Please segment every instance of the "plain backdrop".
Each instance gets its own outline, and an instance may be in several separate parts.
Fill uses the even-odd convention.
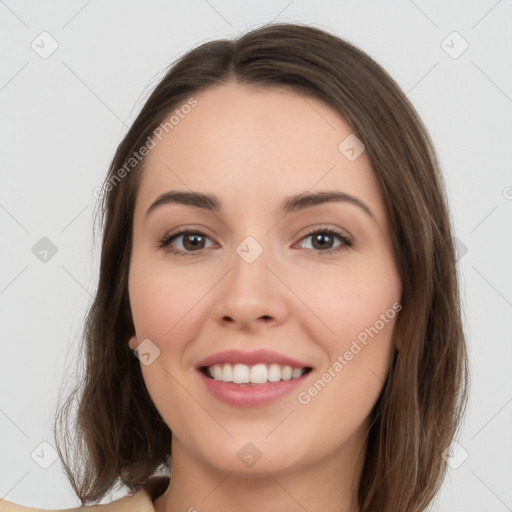
[[[76,366],[76,349],[84,317],[96,286],[99,251],[92,235],[95,187],[100,186],[117,145],[168,65],[192,47],[211,39],[231,37],[270,21],[307,23],[332,32],[366,51],[396,79],[424,120],[436,146],[446,181],[457,241],[465,326],[470,350],[472,377],[471,399],[450,470],[435,508],[444,512],[503,512],[512,510],[512,269],[512,151],[512,1],[321,1],[285,0],[261,1],[194,0],[186,2],[70,0],[53,2],[0,0],[0,101],[1,105],[0,268],[0,382],[0,497],[23,505],[47,508],[68,508],[79,504],[53,451],[52,423],[59,391]]]

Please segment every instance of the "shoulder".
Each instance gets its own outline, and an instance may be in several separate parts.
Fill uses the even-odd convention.
[[[142,490],[132,495],[126,496],[107,504],[102,505],[78,507],[79,508],[53,509],[43,509],[24,506],[9,502],[4,500],[0,501],[0,512],[84,512],[94,510],[95,512],[99,511],[104,512],[154,512],[154,508],[149,497]]]
[[[133,494],[129,493],[125,496],[108,504],[94,506],[94,512],[154,512],[153,501],[164,492],[169,482],[169,477],[160,476],[151,478],[141,489]],[[0,512],[91,512],[92,507],[88,506],[75,508],[59,509],[43,509],[23,506],[4,500],[0,498]]]

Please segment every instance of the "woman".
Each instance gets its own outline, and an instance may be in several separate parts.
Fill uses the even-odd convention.
[[[327,32],[304,25],[282,24],[264,26],[235,39],[204,43],[177,61],[157,86],[117,150],[101,191],[103,235],[99,284],[84,335],[87,373],[57,415],[56,433],[78,397],[76,440],[63,437],[65,450],[58,449],[73,488],[84,506],[99,502],[119,481],[133,491],[104,510],[192,511],[271,510],[415,512],[426,510],[438,491],[447,468],[443,455],[456,434],[467,397],[467,356],[461,319],[452,233],[443,181],[429,135],[414,109],[392,78],[366,54]],[[0,510],[25,510],[12,505],[4,503]],[[72,463],[67,448],[77,453]]]

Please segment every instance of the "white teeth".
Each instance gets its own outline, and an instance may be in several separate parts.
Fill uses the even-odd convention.
[[[222,365],[214,365],[207,368],[207,374],[216,381],[233,382],[239,384],[264,384],[268,382],[273,382],[284,381],[299,378],[306,372],[306,368],[293,368],[287,364],[283,366],[276,364],[265,365],[260,363],[253,366],[249,366],[244,364],[236,364],[232,365],[227,363]]]
[[[255,384],[263,383],[267,383],[267,367],[263,364],[258,364],[251,367],[250,370],[250,375],[249,379],[251,383],[257,383]]]
[[[222,371],[221,380],[225,382],[232,382],[233,380],[233,370],[231,365],[223,365],[222,367]]]
[[[302,369],[300,368],[294,368],[292,374],[292,379],[294,379],[300,377],[302,374]]]
[[[213,378],[216,380],[221,380],[222,378],[222,367],[219,365],[214,365],[213,368]]]
[[[249,368],[247,365],[239,364],[235,364],[233,367],[233,382],[236,383],[249,383],[249,379],[250,375],[249,372]]]
[[[285,366],[281,371],[281,379],[284,380],[290,380],[292,377],[292,370],[291,366]]]
[[[281,367],[277,364],[271,364],[268,371],[268,381],[271,382],[276,382],[280,380],[281,380]]]

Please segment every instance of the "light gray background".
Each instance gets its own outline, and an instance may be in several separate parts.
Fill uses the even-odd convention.
[[[512,131],[512,1],[322,1],[280,0],[261,2],[198,0],[187,2],[70,1],[48,2],[0,0],[0,50],[1,154],[0,223],[1,227],[0,276],[1,351],[0,366],[0,496],[25,506],[64,508],[79,505],[57,460],[45,470],[35,461],[51,463],[53,442],[51,427],[59,390],[64,384],[64,374],[72,379],[76,361],[75,347],[97,278],[98,248],[92,238],[93,189],[100,185],[118,143],[167,65],[190,48],[209,39],[231,36],[270,21],[298,21],[328,29],[359,46],[386,68],[407,93],[431,132],[445,175],[459,246],[464,315],[471,355],[472,391],[468,413],[458,441],[469,456],[463,463],[460,450],[439,499],[436,511],[512,511],[512,375],[511,371],[512,249],[511,233],[512,207],[511,139]],[[30,46],[43,30],[49,32],[60,47],[44,60]],[[455,30],[470,44],[458,58],[451,58],[442,42]],[[59,251],[44,264],[31,251],[40,238],[49,237]],[[462,40],[446,41],[454,53],[461,49]]]

